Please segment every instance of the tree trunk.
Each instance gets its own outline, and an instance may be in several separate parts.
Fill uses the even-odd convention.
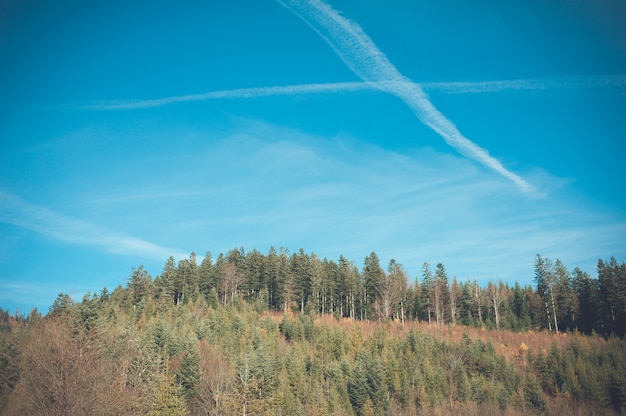
[[[553,315],[555,328],[555,332],[558,336],[559,331],[558,326],[556,311],[554,297],[552,290],[550,290],[550,296],[552,305]]]

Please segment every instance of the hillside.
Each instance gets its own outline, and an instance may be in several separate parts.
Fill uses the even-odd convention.
[[[328,303],[300,302],[295,288],[272,307],[272,292],[265,287],[250,295],[251,262],[235,264],[222,255],[209,269],[204,261],[193,280],[194,257],[174,265],[168,260],[162,274],[154,279],[142,268],[135,269],[125,286],[84,297],[80,303],[61,293],[45,317],[34,311],[26,317],[2,314],[0,337],[0,408],[5,415],[41,414],[50,415],[88,414],[92,415],[137,414],[168,415],[241,414],[326,415],[505,414],[622,414],[626,412],[626,341],[618,336],[584,335],[577,331],[555,333],[541,328],[541,323],[514,332],[501,327],[514,321],[514,291],[501,283],[500,329],[496,328],[493,306],[484,308],[479,315],[459,300],[457,324],[447,311],[439,322],[420,318],[420,309],[400,295],[386,309],[383,289],[374,296],[366,311],[357,303],[323,300]],[[336,270],[347,267],[362,285],[376,265],[369,256],[361,273],[341,258]],[[298,255],[286,259],[293,281],[303,280],[297,272]],[[384,274],[384,284],[400,272],[397,266]],[[490,288],[475,291],[487,301]],[[419,301],[421,284],[410,288]],[[203,265],[214,275],[201,275]],[[474,325],[462,325],[467,315]],[[443,305],[450,312],[450,297]]]

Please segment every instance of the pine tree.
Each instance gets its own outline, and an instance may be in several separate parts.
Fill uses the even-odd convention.
[[[265,260],[265,265],[263,269],[264,280],[267,284],[269,295],[269,304],[271,308],[278,309],[281,307],[282,299],[282,288],[283,284],[280,280],[279,272],[280,266],[280,259],[274,247],[272,245]]]
[[[129,278],[128,287],[132,293],[132,297],[133,307],[136,308],[143,300],[152,297],[152,278],[142,265],[138,268],[133,270],[131,277]]]
[[[564,264],[558,259],[555,262],[554,274],[555,278],[555,285],[557,312],[557,320],[562,328],[569,329],[573,329],[575,325],[576,317],[578,309],[577,298],[575,293],[571,284],[570,274]]]
[[[541,255],[537,254],[535,264],[535,282],[537,286],[537,291],[544,303],[546,308],[546,323],[549,329],[552,330],[552,323],[554,323],[554,329],[557,334],[559,333],[558,326],[556,306],[555,293],[556,280],[554,272],[554,268],[551,260],[547,258],[542,258]]]
[[[265,258],[260,252],[254,249],[246,254],[244,264],[245,264],[243,288],[244,286],[244,298],[252,302],[256,302],[263,288],[267,288],[267,283],[264,278],[265,277],[264,268]]]
[[[312,273],[311,280],[311,310],[312,310],[318,313],[323,313],[322,293],[323,289],[324,269],[323,263],[314,252],[311,256],[311,269]]]
[[[445,322],[445,311],[449,301],[448,297],[449,293],[448,280],[447,273],[443,264],[444,263],[437,263],[433,283],[433,298],[437,325],[443,325]]]
[[[423,309],[422,315],[423,319],[427,320],[430,325],[431,322],[431,316],[433,300],[432,301],[433,282],[433,278],[432,273],[430,269],[430,265],[425,261],[422,266],[422,270],[421,295],[421,302]]]
[[[48,316],[57,316],[62,315],[71,311],[72,307],[74,306],[74,302],[72,298],[67,294],[59,293],[57,297],[49,309]]]
[[[177,281],[177,274],[176,263],[174,257],[170,256],[167,260],[162,271],[157,289],[160,297],[167,299],[175,305],[177,305],[179,301],[179,294],[176,287]]]
[[[594,329],[598,331],[597,325],[599,317],[598,310],[599,301],[598,300],[598,280],[590,278],[589,274],[575,267],[573,274],[572,285],[576,294],[579,311],[576,321],[576,325],[579,330],[585,334],[590,335]]]
[[[186,403],[183,396],[182,389],[175,381],[175,380],[166,373],[163,378],[157,391],[156,401],[151,413],[152,416],[186,416],[188,413]]]
[[[312,274],[311,262],[309,257],[301,247],[299,252],[292,255],[290,260],[291,266],[291,273],[293,277],[293,283],[295,294],[295,299],[300,308],[300,312],[303,313],[305,305],[308,301],[311,294]]]
[[[183,355],[180,367],[176,373],[176,381],[180,384],[182,396],[188,401],[195,395],[200,376],[198,361],[198,356],[196,350],[193,346],[187,346],[184,352],[182,353]]]
[[[200,294],[208,301],[210,294],[213,289],[217,290],[216,273],[213,262],[211,252],[208,250],[199,267],[199,279],[198,286]]]
[[[517,321],[517,327],[513,330],[525,330],[529,329],[531,325],[530,318],[530,314],[528,302],[523,290],[517,281],[512,290],[512,295],[511,306],[512,312],[515,317]]]
[[[598,266],[599,292],[602,299],[603,321],[608,335],[612,331],[618,336],[623,337],[626,332],[626,263],[619,265],[613,256],[607,263],[599,259]]]
[[[370,313],[373,306],[377,309],[377,315],[380,316],[378,312],[379,307],[377,302],[385,276],[383,269],[381,268],[379,258],[375,252],[371,252],[370,255],[366,256],[364,262],[363,274],[364,290],[363,302],[365,310],[365,316],[367,320],[371,317]]]
[[[461,316],[462,312],[462,289],[457,281],[456,277],[453,277],[453,281],[450,287],[449,297],[451,324],[455,325],[459,316]]]
[[[280,290],[280,297],[282,301],[282,308],[284,312],[288,311],[292,301],[294,300],[294,279],[289,262],[289,251],[285,248],[281,247],[279,257],[279,266],[277,279]]]

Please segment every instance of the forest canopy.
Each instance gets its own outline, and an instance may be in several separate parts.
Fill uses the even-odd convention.
[[[302,249],[295,253],[281,248],[278,252],[272,247],[266,255],[254,250],[246,252],[243,248],[234,249],[214,259],[209,251],[201,261],[192,253],[189,258],[177,261],[171,256],[165,263],[161,274],[154,278],[141,266],[133,270],[126,286],[118,286],[111,295],[127,307],[141,310],[148,301],[176,306],[202,298],[211,306],[224,305],[237,299],[250,303],[259,311],[295,311],[359,320],[373,320],[379,322],[390,320],[415,320],[438,324],[458,324],[518,331],[533,329],[545,329],[556,332],[575,331],[623,337],[626,329],[626,265],[613,258],[598,261],[596,278],[577,268],[570,272],[562,262],[537,255],[534,262],[535,286],[493,281],[481,286],[476,280],[459,281],[449,276],[443,263],[434,266],[424,263],[419,277],[412,282],[401,264],[392,258],[384,269],[375,251],[365,257],[361,268],[343,256],[336,260],[321,259],[313,253],[308,254]],[[48,312],[54,315],[71,299],[61,293]]]
[[[361,268],[342,256],[337,260],[320,259],[314,254],[271,249],[267,254],[238,248],[213,258],[209,252],[201,261],[193,254],[183,260],[167,259],[160,275],[153,278],[142,266],[133,269],[124,285],[76,300],[61,292],[44,317],[35,310],[25,316],[0,315],[0,413],[5,414],[154,414],[341,414],[345,415],[466,413],[548,414],[626,413],[626,265],[613,259],[599,261],[595,278],[577,268],[570,272],[562,262],[536,255],[534,287],[495,281],[483,286],[472,280],[461,282],[449,277],[443,263],[423,265],[419,278],[411,282],[401,264],[392,259],[384,269],[375,251],[365,257]]]

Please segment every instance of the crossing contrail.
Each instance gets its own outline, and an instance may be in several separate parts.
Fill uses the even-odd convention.
[[[382,90],[400,98],[409,106],[420,120],[444,138],[447,143],[463,155],[474,160],[495,171],[512,181],[525,193],[531,193],[535,190],[525,179],[507,169],[484,149],[466,138],[446,116],[436,109],[421,86],[403,75],[398,70],[376,46],[369,36],[365,33],[357,23],[344,17],[327,4],[319,0],[276,0],[281,4],[293,12],[312,28],[319,36],[323,38],[348,67],[362,80],[371,83]]]

